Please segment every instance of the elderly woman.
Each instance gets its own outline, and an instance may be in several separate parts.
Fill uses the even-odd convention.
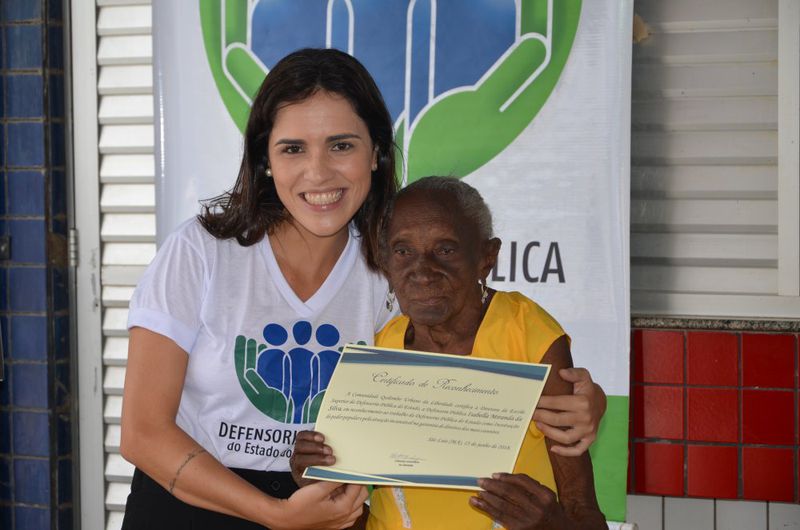
[[[404,314],[390,321],[375,339],[379,346],[553,365],[553,371],[572,366],[568,337],[558,323],[533,301],[516,292],[495,292],[486,286],[486,278],[497,260],[501,240],[492,237],[491,213],[476,190],[464,182],[451,178],[429,177],[416,182],[399,192],[385,224],[382,263]],[[552,444],[532,422],[526,434],[513,474],[499,473],[479,481],[480,493],[447,489],[377,487],[372,495],[367,529],[490,529],[500,524],[509,529],[607,528],[594,492],[592,466],[588,452],[578,457],[561,456],[547,449]],[[295,465],[322,462],[331,463],[330,451],[318,433],[299,440]],[[549,377],[543,395],[571,394],[573,385],[558,377]]]

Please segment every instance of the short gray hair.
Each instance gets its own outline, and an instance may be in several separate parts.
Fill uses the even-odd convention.
[[[439,192],[448,194],[453,200],[452,208],[460,212],[467,218],[474,222],[481,242],[489,241],[493,236],[493,224],[491,211],[479,192],[474,187],[455,177],[433,176],[426,176],[410,184],[399,191],[389,205],[382,224],[381,243],[381,258],[383,262],[387,256],[388,230],[394,211],[394,206],[400,198],[412,192],[431,193]]]

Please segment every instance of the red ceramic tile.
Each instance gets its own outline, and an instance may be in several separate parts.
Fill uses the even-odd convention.
[[[684,341],[682,332],[668,331],[642,330],[635,339],[635,350],[637,357],[635,378],[638,382],[657,383],[683,383]]]
[[[688,496],[722,498],[738,498],[738,449],[734,447],[704,446],[694,446],[690,445],[687,450],[687,469],[688,479],[687,492]]]
[[[630,355],[630,375],[631,385],[635,382],[641,382],[642,377],[641,370],[641,357],[642,339],[641,337],[642,331],[637,329],[632,329],[631,332]]]
[[[635,493],[634,487],[633,466],[634,459],[631,442],[629,439],[628,446],[628,451],[627,474],[627,493]]]
[[[691,440],[714,442],[730,442],[734,443],[738,441],[739,421],[738,390],[731,389],[687,388],[687,438]]]
[[[746,499],[790,502],[794,499],[793,454],[792,449],[782,449],[758,447],[743,447],[743,492]]]
[[[683,471],[684,467],[683,446],[678,444],[652,443],[635,443],[635,487],[637,493],[642,493],[660,495],[683,496]]]
[[[687,336],[687,383],[695,385],[738,386],[738,336],[732,333],[712,332],[689,332]]]
[[[659,383],[683,383],[683,333],[670,331],[638,330],[634,334],[633,340],[634,364],[634,381],[638,382]]]
[[[795,335],[763,334],[743,334],[742,342],[743,360],[743,386],[751,386],[771,388],[793,388],[795,383]]]
[[[634,399],[633,433],[635,438],[650,438],[683,439],[683,387],[665,386],[645,386],[637,385],[633,387]]]
[[[743,390],[743,443],[790,445],[794,443],[794,434],[795,430],[794,421],[795,416],[794,405],[794,392],[788,391],[777,391]]]

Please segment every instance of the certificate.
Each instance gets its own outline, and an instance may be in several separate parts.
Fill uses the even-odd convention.
[[[550,370],[550,365],[534,364],[352,345],[347,345],[343,351],[321,404],[315,429],[324,434],[336,458],[336,466],[314,466],[307,469],[304,476],[312,479],[376,485],[429,486],[478,490],[477,480],[497,472],[512,472],[526,431]]]

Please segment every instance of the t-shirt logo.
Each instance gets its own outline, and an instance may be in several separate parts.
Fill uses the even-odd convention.
[[[262,331],[265,344],[241,335],[236,338],[234,350],[236,372],[242,389],[253,405],[270,418],[285,423],[310,423],[315,422],[323,396],[340,355],[338,345],[340,338],[339,330],[331,324],[322,324],[314,331],[310,322],[298,320],[291,329],[293,341],[289,342],[289,332],[281,325],[274,323],[267,324]],[[311,344],[312,334],[317,344]]]

